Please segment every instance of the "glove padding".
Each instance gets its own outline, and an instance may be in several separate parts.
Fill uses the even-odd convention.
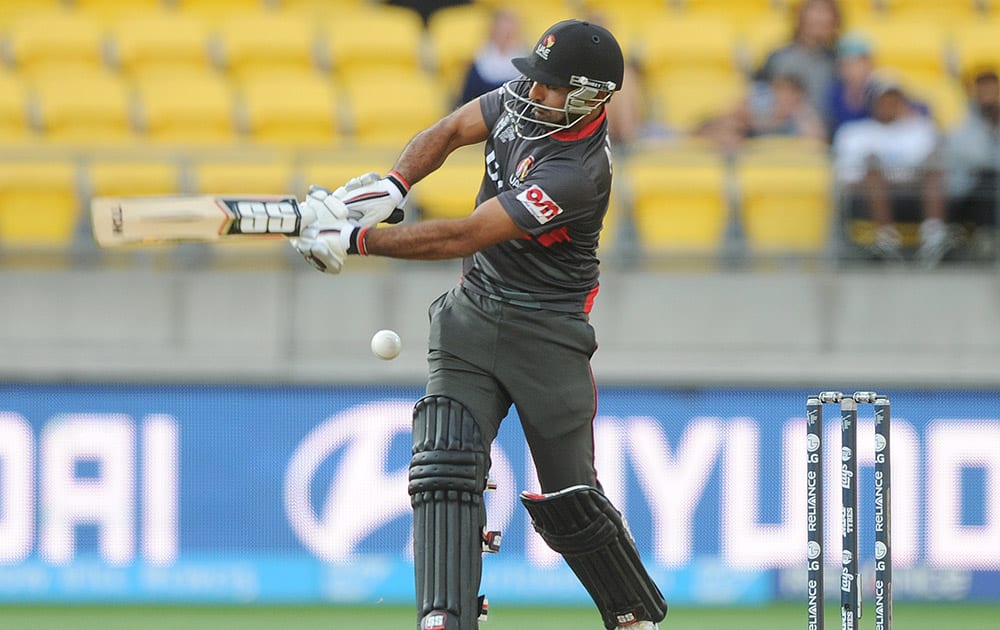
[[[304,229],[297,238],[289,239],[292,245],[306,261],[321,272],[332,274],[339,274],[349,253],[357,254],[357,238],[360,228],[345,219],[320,225],[316,223]]]
[[[343,203],[348,211],[347,218],[361,226],[373,226],[380,222],[399,223],[404,217],[402,207],[405,203],[409,192],[409,186],[401,175],[391,170],[385,177],[380,177],[377,173],[371,172],[352,179],[331,194]]]
[[[306,225],[323,225],[345,220],[349,218],[349,212],[346,206],[329,189],[316,185],[311,185],[306,196],[299,204],[300,209]]]

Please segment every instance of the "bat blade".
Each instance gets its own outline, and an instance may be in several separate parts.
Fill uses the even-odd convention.
[[[295,197],[280,195],[189,195],[185,196],[97,197],[91,200],[91,219],[93,236],[100,247],[183,242],[208,242],[234,238],[272,238],[280,236],[297,236],[301,230],[315,220],[315,216],[305,216]]]

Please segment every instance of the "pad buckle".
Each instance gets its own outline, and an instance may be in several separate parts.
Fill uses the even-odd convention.
[[[490,531],[484,530],[482,536],[482,553],[498,553],[500,549],[502,541],[502,532],[497,530]]]
[[[478,600],[478,606],[479,610],[478,621],[486,621],[488,616],[489,608],[489,603],[488,598],[484,595],[479,595]]]

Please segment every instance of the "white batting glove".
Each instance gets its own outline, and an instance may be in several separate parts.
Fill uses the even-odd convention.
[[[385,177],[381,177],[376,173],[372,172],[353,178],[335,191],[333,195],[343,202],[349,212],[347,218],[362,226],[372,226],[382,222],[397,223],[403,219],[402,207],[406,201],[410,187],[403,177],[395,171],[390,171]]]
[[[306,261],[321,272],[332,274],[339,274],[348,255],[364,255],[363,242],[359,251],[359,242],[367,228],[361,228],[346,220],[341,220],[321,225],[316,223],[302,230],[299,237],[290,240],[292,245]]]
[[[334,195],[331,191],[321,186],[311,185],[305,199],[298,204],[304,219],[303,223],[307,225],[329,225],[348,219],[348,210],[341,200]]]

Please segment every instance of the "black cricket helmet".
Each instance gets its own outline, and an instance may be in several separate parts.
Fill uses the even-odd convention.
[[[608,30],[594,23],[574,19],[558,22],[545,31],[529,56],[512,59],[512,64],[524,76],[504,83],[505,96],[504,108],[513,118],[518,135],[526,139],[539,139],[570,127],[579,119],[594,111],[609,100],[613,92],[621,88],[624,72],[624,58],[619,43]],[[563,108],[549,107],[532,101],[527,97],[528,89],[524,86],[535,82],[546,85],[571,88]],[[561,122],[542,121],[535,114],[536,109],[562,113]],[[524,123],[533,123],[542,127],[529,130]]]

